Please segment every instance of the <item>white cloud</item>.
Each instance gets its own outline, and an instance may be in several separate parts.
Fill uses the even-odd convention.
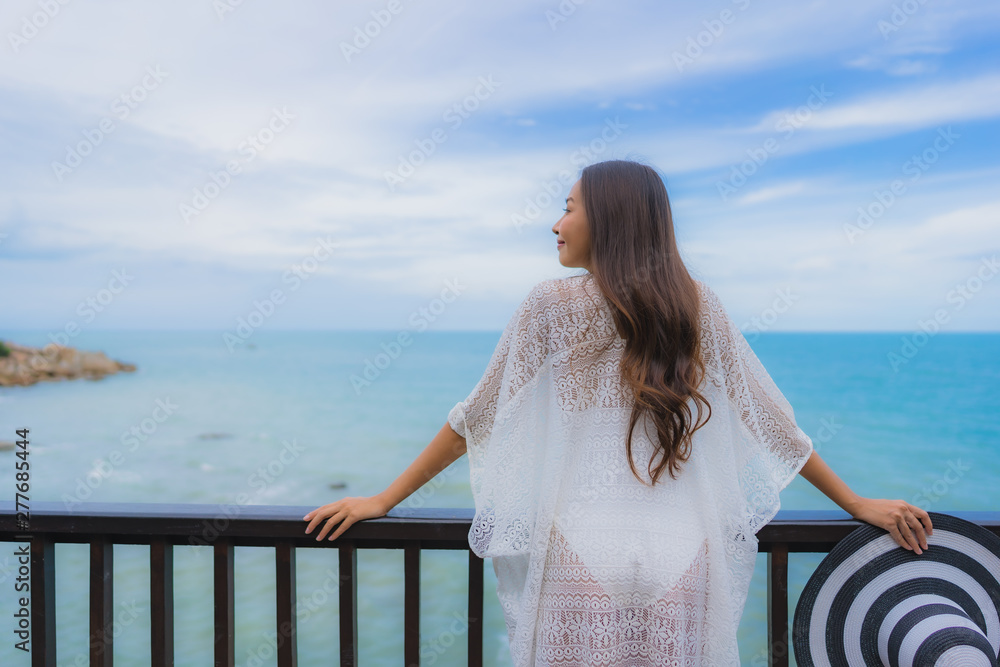
[[[874,28],[887,8],[863,1],[752,3],[681,73],[670,56],[719,13],[699,3],[585,3],[553,32],[540,5],[530,1],[457,5],[430,1],[405,7],[350,63],[340,50],[371,17],[372,6],[347,3],[243,4],[220,21],[209,4],[70,4],[15,57],[0,57],[0,87],[11,100],[0,108],[0,125],[23,157],[0,159],[0,169],[15,176],[0,188],[2,210],[22,210],[30,224],[3,240],[3,248],[93,253],[102,262],[124,257],[182,258],[233,271],[273,272],[295,260],[315,235],[333,234],[344,251],[321,270],[330,280],[352,278],[394,295],[431,291],[444,274],[476,272],[476,300],[492,294],[510,301],[539,279],[562,271],[549,247],[561,193],[519,234],[510,221],[564,168],[577,175],[571,152],[600,136],[604,116],[621,115],[629,127],[597,159],[640,153],[677,181],[701,186],[676,198],[697,261],[713,271],[754,277],[790,271],[833,281],[848,261],[821,243],[843,240],[841,223],[878,183],[825,168],[807,176],[776,170],[825,148],[855,146],[862,161],[866,141],[937,124],[994,118],[1000,110],[1000,76],[990,73],[954,80],[959,67],[938,56],[953,55],[971,25],[989,26],[993,10],[984,3],[919,13],[888,42]],[[709,197],[718,174],[697,174],[739,163],[775,133],[791,89],[771,76],[795,68],[794,81],[830,70],[832,96],[728,205]],[[53,184],[47,163],[106,113],[111,101],[141,80],[145,67],[159,64],[170,76],[65,184]],[[296,119],[190,227],[181,225],[176,206],[238,150],[239,143],[265,125],[273,107],[288,107]],[[963,198],[974,202],[985,186],[945,181],[960,162],[938,168],[920,183],[937,201],[915,192],[893,212],[901,215],[921,203],[925,215],[946,215]],[[447,140],[396,192],[388,192],[383,176],[436,127],[447,127]],[[443,113],[472,94],[491,73],[501,84],[457,129],[446,126]],[[845,59],[853,66],[907,77],[876,92],[835,68]],[[968,221],[968,239],[927,241],[926,248],[970,248],[984,241],[980,229]],[[38,8],[34,0],[5,7],[8,27]],[[890,218],[869,236],[887,233],[897,243]],[[807,102],[809,84],[791,92]],[[929,71],[942,75],[928,86]]]
[[[893,91],[869,94],[853,100],[839,100],[842,94],[833,87],[829,92],[832,100],[810,109],[808,96],[804,96],[801,131],[806,132],[878,129],[880,137],[918,128],[990,117],[1000,116],[1000,74],[990,73],[981,76],[926,85],[913,85]],[[749,133],[772,131],[780,123],[803,107],[788,107],[769,112],[760,121],[744,130]]]
[[[759,189],[744,196],[738,199],[736,203],[743,204],[752,204],[779,199],[803,192],[805,188],[805,183],[798,181],[797,182],[785,183]]]
[[[877,57],[873,54],[867,53],[845,63],[849,67],[868,70],[878,70],[883,71],[893,76],[912,76],[931,73],[940,70],[940,64],[928,58],[921,59],[907,58]]]
[[[952,259],[965,262],[971,257],[1000,253],[1000,199],[958,208],[931,216],[909,227],[893,239],[893,245],[898,251],[933,260],[943,260]]]
[[[926,61],[910,60],[904,59],[892,63],[886,70],[890,74],[897,76],[911,76],[929,73],[939,70],[936,64]]]
[[[914,87],[885,95],[874,95],[855,101],[829,105],[817,111],[807,126],[807,130],[834,130],[864,127],[879,127],[897,132],[916,128],[997,116],[1000,112],[1000,74],[991,74],[959,81]]]

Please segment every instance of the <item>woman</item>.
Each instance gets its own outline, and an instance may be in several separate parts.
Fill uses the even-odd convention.
[[[448,422],[409,468],[382,493],[369,498],[345,498],[307,513],[307,533],[326,521],[316,539],[335,539],[358,520],[381,516],[467,451],[476,513],[469,536],[470,546],[480,557],[493,559],[514,665],[739,665],[736,636],[757,552],[756,532],[777,513],[779,492],[799,473],[855,518],[888,530],[899,545],[921,554],[932,528],[928,513],[903,501],[858,497],[817,455],[808,436],[795,424],[794,413],[710,288],[690,276],[678,254],[665,185],[654,169],[636,162],[615,160],[588,165],[567,196],[565,214],[553,225],[561,265],[587,269],[585,274],[538,283],[508,322],[481,382],[448,414]]]

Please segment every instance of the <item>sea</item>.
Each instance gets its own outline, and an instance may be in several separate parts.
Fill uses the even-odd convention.
[[[468,395],[483,374],[501,332],[421,332],[399,347],[395,331],[259,331],[235,346],[211,331],[83,331],[69,344],[137,365],[137,370],[94,381],[74,380],[0,389],[0,440],[15,441],[17,429],[30,428],[30,500],[61,502],[80,510],[86,502],[251,504],[317,507],[345,496],[369,496],[386,488],[444,426],[449,409]],[[857,494],[877,498],[900,498],[932,512],[1000,509],[1000,333],[790,333],[764,332],[747,338],[824,460]],[[421,557],[421,665],[466,665],[466,552],[424,551]],[[361,550],[358,556],[360,665],[395,665],[403,656],[403,552],[398,550]],[[235,551],[236,663],[242,666],[275,665],[273,550],[241,546]],[[209,546],[175,547],[175,615],[176,665],[212,665],[212,555]],[[336,664],[339,634],[336,596],[318,594],[336,569],[336,549],[297,549],[298,645],[300,666]],[[114,656],[116,665],[149,665],[149,595],[148,546],[114,546]],[[87,665],[88,635],[88,546],[62,543],[56,549],[57,665]],[[766,665],[766,554],[760,554],[738,636],[743,665]],[[15,648],[16,576],[15,543],[0,546],[0,666],[28,666],[28,655]],[[473,507],[466,457],[461,458],[399,506]],[[493,569],[486,561],[484,658],[487,665],[511,665]],[[799,475],[781,494],[782,509],[841,510]],[[793,616],[798,595],[823,555],[792,553],[789,558],[789,620]],[[0,451],[0,497],[14,500],[14,451]],[[0,339],[40,347],[50,342],[46,331],[0,331]]]

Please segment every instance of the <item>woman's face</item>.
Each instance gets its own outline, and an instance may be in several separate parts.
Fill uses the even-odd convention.
[[[560,263],[564,266],[574,268],[584,268],[589,271],[590,256],[591,250],[589,229],[582,198],[579,179],[572,187],[567,198],[563,216],[553,225],[552,230],[556,235]]]

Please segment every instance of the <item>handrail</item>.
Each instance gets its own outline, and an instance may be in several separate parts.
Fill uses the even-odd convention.
[[[60,502],[32,502],[28,532],[16,526],[14,502],[0,501],[0,542],[30,541],[31,627],[32,667],[55,665],[55,543],[90,543],[91,591],[91,664],[111,666],[113,544],[149,544],[150,548],[151,651],[154,665],[173,665],[173,545],[209,545],[214,549],[215,665],[234,665],[234,547],[239,546],[275,547],[278,665],[296,666],[295,548],[334,548],[339,550],[341,665],[357,666],[357,549],[404,549],[404,652],[406,665],[419,665],[419,562],[422,549],[468,550],[469,559],[469,665],[482,665],[483,603],[483,560],[469,550],[468,535],[475,512],[469,508],[394,508],[386,516],[355,523],[335,541],[316,541],[314,535],[305,535],[303,516],[315,507],[199,504],[83,503],[68,508]],[[779,510],[775,518],[757,533],[759,551],[768,555],[768,665],[787,667],[789,655],[787,577],[789,552],[829,552],[834,545],[862,524],[844,512],[829,510]],[[968,511],[948,513],[975,523],[1000,536],[1000,511]]]

